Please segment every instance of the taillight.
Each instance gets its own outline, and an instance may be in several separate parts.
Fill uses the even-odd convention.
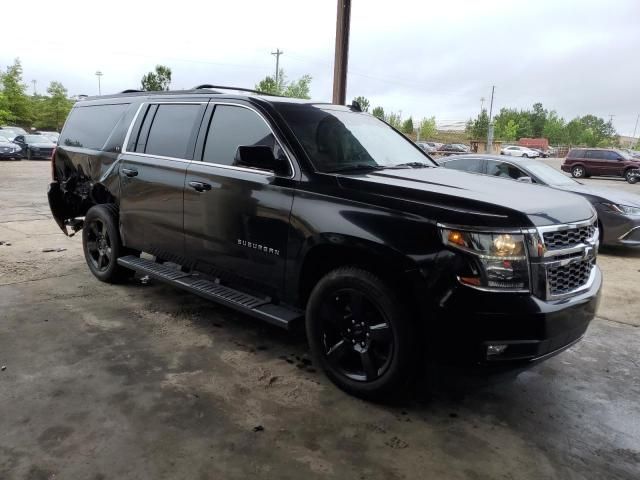
[[[55,156],[57,147],[54,147],[52,152],[51,159],[51,169],[52,181],[54,181],[56,180],[55,171]]]

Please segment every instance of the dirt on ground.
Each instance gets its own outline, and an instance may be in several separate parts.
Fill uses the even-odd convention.
[[[45,162],[0,162],[0,423],[0,479],[42,478],[46,479],[299,478],[400,479],[429,478],[464,479],[638,479],[640,470],[640,301],[640,252],[606,248],[597,259],[606,277],[602,305],[584,340],[564,353],[501,383],[470,382],[436,371],[419,378],[405,401],[387,406],[364,402],[338,391],[311,362],[302,333],[288,333],[168,286],[136,279],[122,285],[101,284],[89,272],[82,255],[80,236],[66,238],[51,218],[45,198],[50,166]]]

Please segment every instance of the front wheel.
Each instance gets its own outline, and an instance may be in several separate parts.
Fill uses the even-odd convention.
[[[394,291],[375,275],[358,267],[343,267],[329,273],[319,281],[312,292],[307,305],[306,320],[306,331],[312,355],[330,378],[337,386],[351,394],[368,399],[380,399],[401,393],[414,370],[414,338],[412,324],[406,310]]]
[[[118,211],[116,206],[112,204],[102,204],[90,208],[85,217],[83,229],[83,248],[86,261],[93,275],[101,281],[109,283],[117,283],[132,275],[131,271],[119,265],[116,259],[129,253],[128,249],[123,247],[118,230]]]
[[[528,158],[528,154],[524,153],[522,155],[523,158]]]
[[[571,173],[574,178],[581,178],[585,177],[586,172],[584,167],[577,165],[572,168]]]
[[[28,160],[32,160],[32,153],[30,149],[27,149],[26,155],[27,159]]]
[[[628,170],[627,170],[624,175],[625,178],[628,183],[633,184],[637,183],[639,179],[638,180],[638,176],[640,176],[640,171]]]

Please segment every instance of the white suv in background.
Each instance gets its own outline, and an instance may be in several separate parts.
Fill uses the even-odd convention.
[[[520,146],[508,146],[501,149],[501,155],[515,156],[519,157],[532,158],[536,158],[540,156],[540,152],[526,147]]]

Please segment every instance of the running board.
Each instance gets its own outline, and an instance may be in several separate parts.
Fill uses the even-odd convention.
[[[273,304],[267,299],[256,297],[220,284],[214,281],[203,279],[197,274],[189,273],[146,259],[131,255],[118,258],[118,264],[124,267],[198,295],[206,299],[217,302],[234,309],[248,314],[272,324],[286,329],[290,328],[293,322],[302,319],[303,315],[301,311],[289,307]]]

